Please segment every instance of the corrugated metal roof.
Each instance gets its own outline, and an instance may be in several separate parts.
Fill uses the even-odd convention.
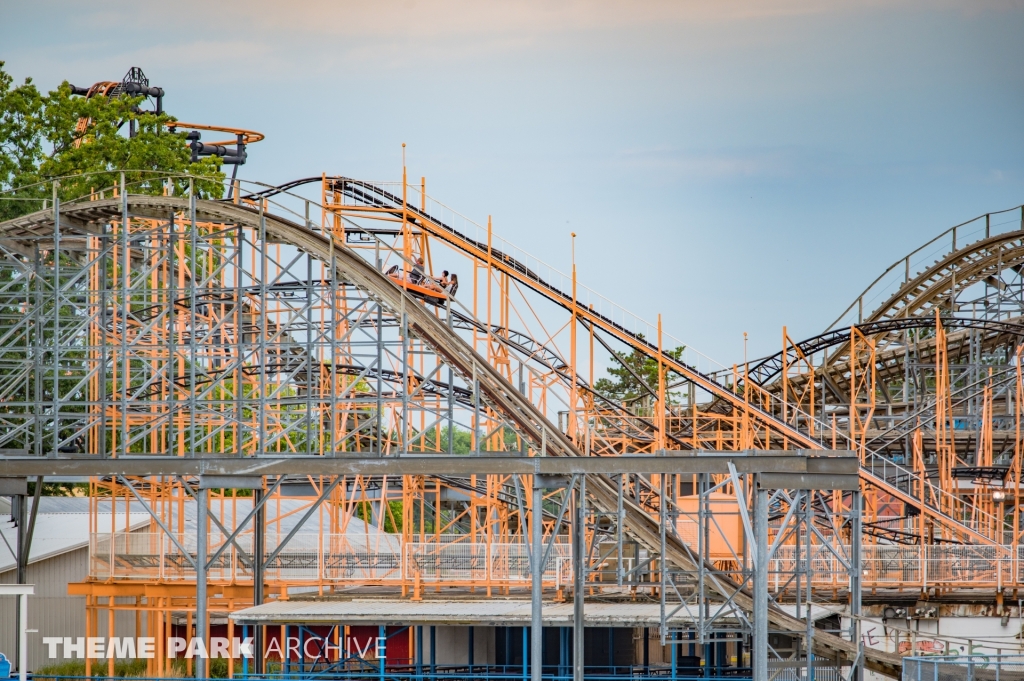
[[[30,563],[34,563],[57,555],[88,546],[89,542],[89,514],[84,512],[62,512],[50,513],[42,511],[47,507],[41,504],[34,531],[30,554]],[[14,569],[16,560],[11,550],[16,546],[17,528],[13,526],[10,515],[0,515],[0,573]],[[131,512],[128,520],[132,529],[141,527],[148,523],[150,516],[145,512]],[[125,513],[118,513],[113,519],[118,531],[125,530]],[[99,516],[99,526],[109,528],[111,523],[110,514]]]
[[[311,504],[312,499],[275,498],[268,501],[265,506],[266,530],[269,541],[273,541],[274,535],[285,536],[298,524]],[[216,516],[226,527],[235,527],[234,516],[236,512],[239,521],[244,520],[252,509],[252,497],[240,497],[236,499],[227,498],[211,500],[209,508],[211,514]],[[354,517],[348,520],[347,531],[348,536],[363,534],[375,537],[379,535],[386,537],[376,526],[369,524],[358,518]],[[300,532],[307,533],[319,533],[321,517],[328,523],[329,514],[325,506],[323,512],[314,512],[302,525]],[[186,499],[184,503],[184,523],[186,532],[195,532],[197,509],[194,500]],[[169,527],[178,527],[178,503],[169,504],[170,519],[168,523]],[[138,508],[138,503],[132,500],[132,508]],[[107,510],[110,506],[101,504],[101,510]],[[123,500],[118,506],[118,510],[123,510]]]
[[[404,625],[437,625],[520,626],[529,625],[531,620],[531,602],[524,600],[433,600],[420,602],[392,599],[354,599],[350,600],[312,601],[276,601],[238,611],[229,616],[240,623],[282,624],[353,623]],[[584,611],[587,626],[607,627],[616,626],[656,626],[660,624],[660,605],[656,603],[614,602],[586,603]],[[546,626],[570,626],[573,621],[573,603],[544,602],[543,621]],[[685,623],[693,620],[684,610],[671,617],[672,622]]]
[[[89,497],[41,497],[31,550],[30,563],[35,562],[89,545]],[[309,507],[309,500],[285,498],[268,502],[267,515],[267,537],[269,542],[275,542],[289,533],[304,515],[301,509]],[[233,505],[237,510],[238,520],[245,519],[252,507],[252,497],[241,497],[236,499],[216,500],[211,503],[210,510],[226,527],[234,527]],[[350,518],[347,527],[347,536],[355,542],[362,536],[377,546],[396,544],[398,540],[357,518]],[[11,521],[9,503],[6,508],[0,508],[0,536],[14,548],[16,531]],[[151,517],[136,501],[131,500],[130,529],[137,529],[149,523]],[[188,499],[184,504],[185,534],[196,532],[196,507],[194,501]],[[102,532],[110,532],[110,502],[100,502],[98,509],[98,526]],[[16,563],[11,551],[0,539],[0,573],[13,569]],[[319,532],[321,513],[315,511],[303,525],[300,532],[312,534]],[[124,499],[117,502],[116,531],[124,531]],[[177,527],[178,504],[170,504],[171,520],[168,526]],[[279,522],[272,520],[279,515],[283,516]]]
[[[44,496],[40,498],[40,512],[55,513],[87,513],[89,510],[89,497],[56,497]],[[10,514],[10,500],[6,497],[0,497],[0,514]],[[34,499],[30,496],[27,501],[30,509]]]

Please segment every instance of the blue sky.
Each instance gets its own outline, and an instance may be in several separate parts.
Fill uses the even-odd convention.
[[[407,143],[410,175],[426,175],[429,194],[480,222],[493,215],[497,233],[567,270],[571,231],[576,231],[580,280],[648,320],[661,311],[672,334],[726,364],[742,359],[743,331],[749,332],[751,357],[778,350],[782,324],[798,339],[820,332],[883,268],[946,227],[982,213],[1024,203],[1024,2],[865,1],[713,2],[269,2],[224,3],[31,2],[0,0],[0,57],[17,79],[30,75],[47,90],[65,78],[78,85],[119,78],[134,64],[168,92],[165,106],[182,120],[227,124],[263,131],[268,139],[252,149],[243,176],[272,183],[326,172],[370,179],[399,179],[401,142]]]

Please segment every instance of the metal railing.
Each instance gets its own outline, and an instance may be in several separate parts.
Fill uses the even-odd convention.
[[[529,551],[525,543],[466,541],[463,535],[444,535],[446,542],[407,542],[400,535],[387,533],[349,534],[296,533],[265,569],[266,578],[303,582],[406,583],[411,581],[457,583],[504,582],[528,584],[530,580]],[[196,556],[196,537],[193,532],[174,536],[189,555],[184,555],[169,536],[161,532],[94,533],[90,538],[90,578],[98,580],[144,580],[195,581],[195,572],[190,561]],[[250,580],[252,576],[252,533],[244,533],[209,567],[210,581]],[[556,541],[549,552],[544,568],[545,582],[562,583],[567,581],[567,565],[571,563],[571,543]],[[280,544],[281,535],[267,533],[266,555],[272,554]],[[208,555],[212,555],[224,541],[224,535],[211,531]]]
[[[267,578],[303,582],[406,583],[418,580],[424,583],[530,583],[529,547],[525,543],[449,541],[445,542],[406,542],[400,535],[381,533],[363,537],[339,534],[297,533],[266,569]],[[864,587],[934,586],[955,585],[990,588],[1024,585],[1024,545],[925,545],[877,544],[862,547]],[[97,580],[146,580],[191,581],[196,578],[190,562],[167,536],[159,532],[96,533],[90,537],[90,577]],[[233,545],[209,569],[211,581],[251,580],[252,534],[241,534]],[[812,561],[812,585],[821,589],[845,586],[845,569],[830,548],[816,543]],[[544,567],[545,581],[557,586],[568,583],[572,556],[570,543],[555,542]],[[777,589],[785,586],[797,567],[796,546],[779,546],[768,568]],[[183,534],[175,536],[192,557],[196,556],[195,535]],[[276,549],[281,537],[270,534],[267,543],[267,556]],[[224,541],[222,535],[211,533],[210,554]],[[842,555],[849,555],[849,546],[833,546]],[[728,543],[728,529],[717,541]]]
[[[904,658],[902,681],[998,681],[1002,680],[1009,681],[1024,678],[1024,656],[1016,655],[988,655],[972,653],[959,656],[917,656]]]
[[[1024,584],[1024,546],[998,545],[924,545],[877,544],[862,546],[862,583],[864,588],[879,588],[953,586],[993,589]],[[823,546],[813,552],[811,576],[813,587],[830,588],[846,585],[841,578],[844,569],[832,551]],[[770,584],[776,576],[775,589],[787,584],[796,567],[796,549],[792,546],[780,546],[769,566]],[[838,547],[840,554],[849,553],[849,546]],[[806,559],[801,555],[801,566]]]
[[[1024,229],[1024,205],[1008,209],[985,214],[951,227],[895,262],[874,280],[826,330],[857,323],[871,316],[875,306],[888,299],[914,276],[963,247],[992,236]]]

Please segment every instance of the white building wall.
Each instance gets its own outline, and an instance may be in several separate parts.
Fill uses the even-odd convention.
[[[867,617],[862,623],[861,636],[865,646],[907,656],[942,655],[971,656],[977,660],[985,656],[1006,655],[1024,655],[1024,623],[1017,617],[1009,618],[1004,626],[1001,617],[962,616],[915,620],[885,620]],[[865,681],[889,681],[887,678],[869,671],[865,673]],[[850,626],[850,619],[844,617],[842,624],[844,630]]]
[[[76,637],[85,636],[85,596],[67,596],[67,583],[84,581],[88,573],[88,547],[83,547],[29,565],[27,569],[27,583],[35,585],[35,594],[28,599],[28,629],[37,629],[38,633],[28,633],[28,670],[33,671],[54,661],[47,658],[47,650],[42,641],[43,636]],[[0,649],[10,660],[14,656],[16,636],[15,625],[17,599],[13,597],[0,597]],[[115,620],[115,636],[135,636],[135,618],[133,613],[120,613]],[[10,570],[0,573],[0,583],[16,583],[16,571]],[[100,613],[98,633],[102,636],[107,636],[107,622],[105,613]]]
[[[84,580],[88,572],[88,548],[84,547],[27,566],[27,583],[35,585],[35,595],[28,598],[28,628],[40,630],[28,635],[29,647],[29,669],[34,670],[47,662],[45,648],[42,643],[42,636],[83,636],[85,629],[85,597],[67,596],[67,583]],[[15,647],[16,633],[14,626],[17,603],[14,597],[2,597],[0,601],[0,621],[6,626],[0,626],[0,651],[13,658]],[[16,583],[16,571],[10,570],[0,574],[0,583]]]
[[[461,626],[436,626],[435,631],[435,642],[436,664],[441,665],[449,665],[468,664],[468,653],[469,627]],[[495,629],[491,627],[476,626],[474,630],[474,664],[494,664],[496,660],[495,649]],[[423,634],[424,653],[423,657],[424,663],[429,663],[430,653],[430,636],[429,627],[425,627]]]

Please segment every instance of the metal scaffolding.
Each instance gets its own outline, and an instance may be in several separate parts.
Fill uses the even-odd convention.
[[[375,586],[418,600],[441,587],[566,598],[585,608],[584,593],[650,597],[662,614],[658,638],[666,646],[747,646],[757,661],[769,659],[768,632],[787,632],[810,670],[821,655],[857,673],[866,666],[893,674],[899,661],[861,650],[857,631],[819,632],[812,627],[814,607],[842,604],[856,626],[862,583],[882,587],[913,572],[922,589],[1019,583],[1017,495],[1021,379],[1014,352],[1021,327],[1007,318],[1008,289],[978,278],[1002,312],[979,321],[935,313],[915,318],[879,312],[862,324],[797,344],[784,331],[782,354],[749,365],[722,367],[602,297],[535,258],[430,198],[404,175],[395,185],[321,176],[279,187],[233,182],[228,201],[185,196],[144,194],[124,181],[76,200],[62,200],[57,184],[47,207],[0,225],[0,475],[92,474],[93,509],[144,507],[153,519],[146,533],[93,527],[91,579],[72,588],[86,596],[93,629],[100,610],[146,612],[146,630],[158,631],[201,601],[220,614],[304,587],[324,593],[350,585]],[[604,352],[620,363],[628,352],[653,363],[657,381],[635,374],[639,396],[613,399],[595,388]],[[994,245],[1021,246],[1017,237],[990,237],[985,257],[1013,267],[1017,256]],[[975,567],[971,577],[930,568],[958,550]],[[894,309],[905,310],[913,281],[908,276]],[[983,247],[953,251],[947,270]],[[436,273],[443,267],[462,275],[462,286]],[[209,623],[204,613],[187,623],[201,632]],[[971,452],[962,431],[968,422],[976,435]],[[893,452],[910,452],[912,466]]]

